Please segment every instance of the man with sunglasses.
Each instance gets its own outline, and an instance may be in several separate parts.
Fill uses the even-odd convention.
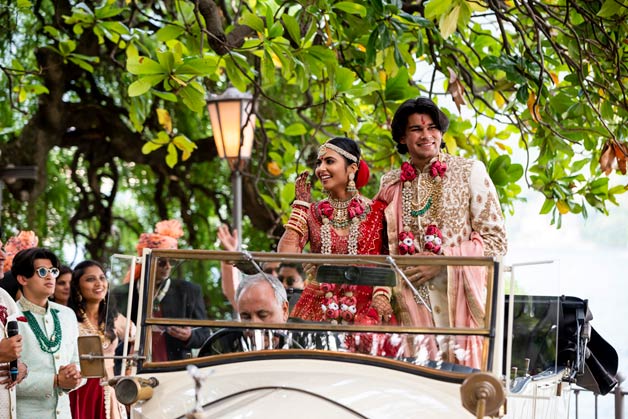
[[[304,279],[305,275],[304,270],[302,265],[298,263],[288,263],[284,262],[279,265],[278,278],[286,290],[288,298],[290,312],[298,301],[305,286],[305,281]]]
[[[68,393],[82,384],[77,343],[78,327],[76,316],[72,310],[62,305],[49,301],[48,297],[54,293],[56,279],[59,274],[59,261],[55,254],[47,249],[36,247],[21,251],[15,256],[11,270],[19,285],[22,293],[18,306],[27,322],[19,322],[19,330],[23,338],[23,346],[22,361],[29,366],[30,373],[17,385],[17,409],[21,418],[67,418],[71,417]]]

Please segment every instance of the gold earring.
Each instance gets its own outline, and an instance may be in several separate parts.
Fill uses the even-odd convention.
[[[349,181],[347,184],[346,191],[351,194],[353,194],[357,192],[357,190],[356,185],[354,180],[355,176],[354,173],[350,173],[349,176]]]

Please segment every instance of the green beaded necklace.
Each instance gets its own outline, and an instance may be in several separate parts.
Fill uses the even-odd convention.
[[[52,308],[51,311],[54,327],[54,331],[50,339],[45,334],[40,327],[37,321],[30,311],[25,311],[24,315],[27,319],[28,323],[32,330],[37,340],[42,351],[50,354],[54,354],[60,349],[62,337],[62,331],[58,315],[58,310]]]

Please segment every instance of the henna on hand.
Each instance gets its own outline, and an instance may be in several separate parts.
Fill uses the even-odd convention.
[[[306,202],[311,202],[311,184],[309,180],[309,172],[304,170],[297,178],[295,184],[295,199]]]
[[[377,312],[380,318],[384,320],[384,321],[388,321],[392,317],[393,311],[390,301],[387,296],[381,294],[374,297],[371,303],[371,305]]]

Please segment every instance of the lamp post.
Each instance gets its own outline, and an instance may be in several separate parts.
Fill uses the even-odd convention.
[[[241,92],[235,88],[230,87],[222,95],[210,95],[208,102],[208,109],[217,150],[220,157],[227,160],[232,171],[233,209],[233,216],[234,228],[237,229],[238,251],[242,245],[242,171],[251,155],[255,122],[255,116],[253,112],[252,98],[250,94]]]
[[[11,184],[18,180],[37,180],[37,166],[17,166],[9,165],[4,168],[0,168],[0,236],[2,236],[3,232],[1,219],[3,207],[3,192],[5,184]]]

